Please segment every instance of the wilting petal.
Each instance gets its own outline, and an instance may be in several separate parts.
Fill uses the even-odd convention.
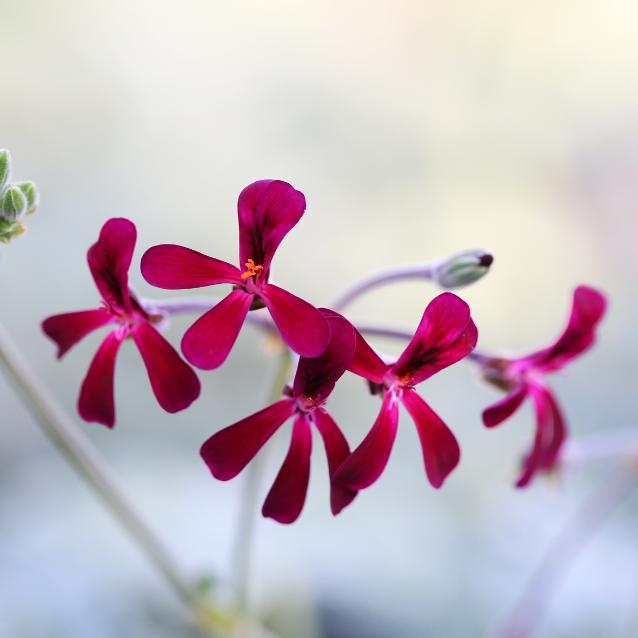
[[[82,384],[78,401],[78,411],[83,420],[90,422],[97,422],[112,428],[115,423],[114,384],[114,371],[117,353],[124,337],[120,330],[114,330],[104,340],[94,357]]]
[[[213,258],[191,249],[179,245],[165,244],[152,247],[146,251],[141,260],[141,272],[147,282],[155,286],[166,289],[188,289],[224,283],[230,283],[237,284],[241,283],[241,273],[238,268],[224,261]]]
[[[132,336],[144,361],[153,391],[161,407],[168,412],[172,413],[185,409],[200,395],[200,383],[195,373],[182,359],[170,343],[146,321],[141,321],[132,332]]]
[[[456,439],[451,431],[441,419],[415,391],[409,390],[403,392],[402,399],[403,403],[410,414],[415,424],[422,448],[426,472],[429,481],[433,487],[440,488],[446,478],[458,464],[460,457],[460,450]]]
[[[307,302],[283,289],[269,283],[262,289],[260,293],[284,341],[289,345],[292,350],[305,357],[317,357],[325,351],[329,340],[329,330],[327,321],[318,309]]]
[[[347,441],[338,426],[329,414],[324,409],[320,408],[313,412],[314,422],[322,437],[327,457],[329,474],[331,479],[330,498],[332,514],[336,515],[353,501],[358,492],[333,482],[332,478],[339,467],[348,456],[350,451]]]
[[[300,414],[295,418],[290,445],[287,455],[273,484],[267,496],[262,509],[263,516],[275,519],[281,523],[288,524],[294,522],[300,514],[303,508],[307,491],[310,473],[310,461],[312,445],[312,436],[310,424],[305,415]]]
[[[533,366],[547,371],[559,369],[570,360],[584,352],[594,344],[596,327],[603,317],[606,307],[606,300],[603,294],[592,288],[585,286],[578,286],[574,292],[571,312],[567,327],[554,345],[531,355],[523,359]]]
[[[198,319],[184,334],[181,344],[183,354],[190,363],[202,369],[209,370],[219,367],[226,359],[236,340],[254,297],[237,288],[215,306]]]
[[[374,483],[379,477],[387,464],[396,434],[398,422],[398,402],[391,392],[387,392],[377,419],[368,434],[361,443],[340,466],[334,476],[334,481],[353,490],[359,490],[364,489]]]
[[[55,315],[43,320],[42,327],[44,333],[56,343],[58,347],[57,357],[61,358],[68,350],[85,336],[103,326],[114,321],[113,315],[104,309],[96,309]]]
[[[447,292],[439,295],[427,306],[413,338],[392,369],[399,377],[411,376],[413,384],[424,380],[439,370],[454,363],[468,354],[476,346],[477,333],[476,328],[471,319],[469,306],[455,294]]]
[[[526,384],[522,383],[515,388],[514,391],[507,395],[502,399],[483,411],[482,417],[485,427],[494,427],[500,424],[514,414],[526,397],[528,393],[528,389]]]
[[[284,399],[236,423],[221,430],[212,436],[202,445],[200,453],[202,457],[215,477],[221,480],[230,480],[241,472],[274,433],[295,411],[295,402],[290,399]]]
[[[249,185],[241,192],[238,202],[238,211],[240,238],[240,260],[242,265],[250,259],[264,268],[264,277],[267,278],[272,258],[277,248],[285,236],[297,223],[304,213],[306,204],[304,195],[285,182],[276,180],[262,180]]]
[[[109,306],[123,310],[130,311],[131,307],[128,285],[128,274],[136,241],[136,228],[132,222],[124,218],[114,218],[109,220],[103,225],[98,240],[89,250],[87,254],[87,259],[89,267],[97,287],[104,300]]]
[[[355,332],[351,324],[342,316],[332,312],[321,309],[322,314],[326,317],[330,331],[330,338],[327,348],[319,357],[313,358],[300,357],[294,381],[294,392],[295,396],[304,395],[314,398],[318,402],[325,400],[332,391],[337,381],[345,372],[353,357],[355,345]]]
[[[360,333],[355,330],[356,342],[354,356],[348,368],[349,371],[375,383],[381,383],[389,367],[381,359],[374,351]]]

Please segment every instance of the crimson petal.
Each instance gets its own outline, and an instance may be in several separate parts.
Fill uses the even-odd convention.
[[[312,434],[310,424],[305,415],[301,414],[295,418],[290,445],[287,455],[269,492],[262,508],[262,515],[284,524],[292,523],[298,518],[304,506],[310,475],[310,461],[312,445]]]
[[[353,358],[348,368],[349,371],[375,383],[382,383],[384,376],[389,368],[375,352],[359,332],[355,330],[356,342],[355,350]]]
[[[94,356],[87,373],[82,384],[78,401],[78,412],[85,421],[92,422],[97,422],[112,428],[115,423],[114,382],[114,373],[116,358],[118,351],[123,339],[123,333],[119,330],[113,330],[105,339]]]
[[[114,316],[103,308],[67,313],[52,316],[42,321],[42,328],[45,334],[57,344],[58,348],[57,358],[61,358],[67,351],[84,337],[93,331],[105,325],[114,321]]]
[[[509,394],[494,404],[484,410],[482,416],[483,422],[486,427],[494,427],[500,424],[514,414],[526,397],[528,393],[528,388],[525,383],[521,383]]]
[[[290,399],[283,399],[274,404],[236,423],[221,430],[209,438],[201,447],[200,454],[214,476],[220,480],[230,480],[241,472],[274,433],[295,411],[295,402]]]
[[[226,359],[236,340],[253,300],[253,296],[238,289],[233,291],[214,307],[199,318],[184,334],[181,344],[183,354],[190,363],[202,369],[209,370],[219,367]]]
[[[457,465],[460,459],[460,450],[456,439],[451,431],[443,421],[415,391],[407,390],[402,394],[402,402],[411,416],[415,424],[422,448],[426,472],[429,481],[434,488],[440,488],[447,477]]]

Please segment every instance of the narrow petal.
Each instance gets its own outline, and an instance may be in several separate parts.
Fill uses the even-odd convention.
[[[486,427],[494,427],[500,424],[514,414],[526,397],[528,393],[528,389],[526,384],[522,383],[515,388],[512,392],[491,406],[484,410],[482,416],[483,422]]]
[[[304,395],[312,398],[318,403],[324,401],[332,391],[337,381],[345,372],[353,357],[356,340],[353,326],[342,316],[332,312],[321,309],[322,314],[326,317],[330,332],[330,338],[327,348],[319,357],[313,358],[301,357],[296,372],[293,389],[296,396]]]
[[[327,458],[329,474],[331,481],[330,495],[331,511],[335,516],[353,501],[358,492],[336,483],[332,480],[337,470],[350,453],[349,445],[338,426],[326,410],[319,408],[313,412],[313,420],[323,440]]]
[[[399,377],[411,376],[413,383],[421,382],[436,372],[463,358],[475,347],[478,334],[476,328],[471,319],[469,306],[455,294],[447,292],[436,297],[426,308],[413,338],[392,369]]]
[[[141,260],[141,268],[142,274],[146,281],[152,285],[166,289],[190,289],[224,283],[230,283],[237,284],[241,283],[241,273],[238,268],[224,261],[213,258],[191,249],[178,245],[164,244],[152,247],[146,251]]]
[[[334,475],[334,481],[353,490],[361,490],[373,484],[380,476],[387,464],[396,434],[398,422],[398,402],[389,391],[385,396],[378,416],[370,431],[361,443],[340,466]]]
[[[423,451],[423,456],[427,477],[433,487],[440,488],[447,477],[458,464],[460,457],[460,449],[453,433],[441,419],[415,391],[409,390],[403,392],[402,399],[404,405],[414,421]]]
[[[253,296],[237,288],[214,307],[198,319],[184,334],[181,344],[183,354],[191,364],[201,369],[210,370],[219,367],[226,359],[236,340],[253,300]]]
[[[61,358],[70,348],[91,332],[105,325],[114,321],[113,315],[104,309],[98,309],[74,312],[51,316],[43,321],[42,326],[44,333],[56,343],[58,347],[57,357]]]
[[[119,330],[114,330],[104,340],[94,357],[82,384],[78,401],[78,411],[83,420],[90,422],[97,422],[112,428],[115,423],[114,382],[114,373],[116,357],[123,338],[123,333]]]
[[[236,423],[221,430],[212,436],[202,445],[200,454],[214,476],[220,480],[230,480],[241,472],[274,433],[295,411],[295,402],[290,399],[284,399]]]
[[[273,484],[267,496],[262,509],[263,516],[271,518],[283,524],[290,524],[298,518],[304,506],[310,475],[310,461],[312,445],[312,436],[310,424],[305,415],[301,414],[296,417],[294,422],[290,446],[287,455]]]
[[[359,332],[355,330],[356,340],[355,352],[352,360],[348,368],[349,371],[375,383],[382,383],[384,376],[389,368],[375,352]]]
[[[109,306],[127,311],[131,310],[128,282],[128,274],[136,241],[136,227],[130,220],[123,218],[114,218],[109,220],[103,225],[98,240],[89,250],[87,254],[87,259],[89,267],[97,287],[104,300]]]
[[[250,259],[264,268],[264,276],[266,280],[275,251],[285,236],[298,222],[304,213],[306,204],[304,195],[285,182],[277,180],[262,180],[249,185],[241,192],[238,202],[238,212],[240,239],[240,260],[242,265]]]
[[[200,394],[200,383],[195,373],[182,359],[170,343],[153,327],[146,321],[141,321],[132,332],[132,336],[139,350],[145,364],[151,385],[158,402],[163,409],[170,413],[178,412],[188,407]]]
[[[328,344],[330,334],[327,321],[320,311],[307,302],[283,289],[269,283],[261,290],[260,295],[263,299],[284,341],[289,345],[292,350],[305,357],[317,357],[324,352]]]

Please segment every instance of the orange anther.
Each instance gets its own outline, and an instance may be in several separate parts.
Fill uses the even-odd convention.
[[[263,266],[255,263],[253,259],[247,259],[249,260],[245,263],[246,271],[241,274],[241,279],[244,280],[256,275],[263,270]]]

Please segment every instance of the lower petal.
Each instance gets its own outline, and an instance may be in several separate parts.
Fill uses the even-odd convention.
[[[447,477],[457,465],[460,459],[460,450],[456,439],[451,431],[441,419],[414,390],[404,391],[402,398],[403,403],[414,421],[421,444],[427,477],[434,488],[440,488]]]
[[[312,445],[312,435],[310,425],[305,415],[298,415],[294,422],[290,446],[283,464],[267,496],[262,509],[263,516],[275,519],[281,523],[288,524],[294,522],[300,514],[304,506],[310,474],[310,461]]]
[[[113,315],[103,308],[67,313],[51,316],[43,321],[42,326],[44,333],[56,343],[58,347],[57,357],[61,358],[70,348],[91,332],[105,325],[114,321]]]
[[[509,394],[502,399],[483,411],[482,418],[485,426],[491,428],[500,424],[515,413],[526,397],[528,392],[527,386],[524,383],[519,385]]]

